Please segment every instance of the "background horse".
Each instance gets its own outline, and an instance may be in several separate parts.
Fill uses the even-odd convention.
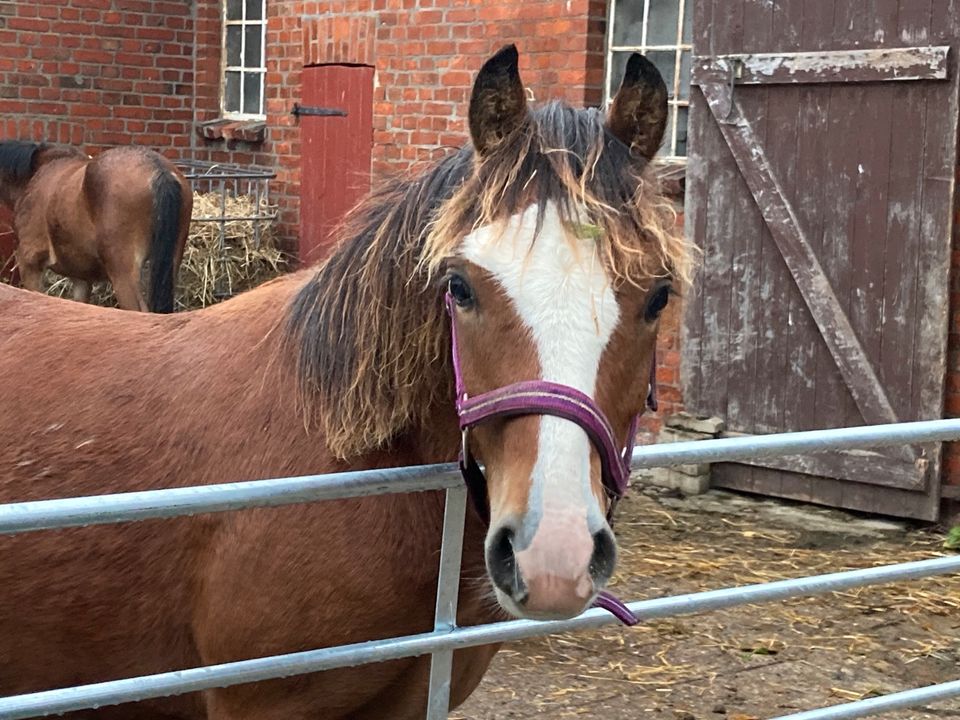
[[[0,292],[0,502],[447,461],[455,459],[460,442],[451,358],[451,322],[457,331],[463,382],[472,394],[530,379],[574,386],[603,409],[620,443],[645,402],[659,315],[687,267],[687,245],[674,234],[674,218],[648,164],[662,139],[667,113],[665,85],[654,67],[636,54],[608,115],[554,103],[528,109],[512,45],[488,60],[476,78],[468,113],[472,143],[415,178],[395,180],[359,207],[329,260],[319,268],[285,276],[215,307],[174,316],[147,316],[27,296],[13,287]],[[0,537],[0,695],[427,631],[432,628],[444,494],[426,492]],[[487,472],[486,506],[468,515],[457,622],[470,626],[504,617],[571,617],[589,605],[615,569],[616,547],[608,523],[598,454],[579,425],[557,418],[526,414],[477,426],[470,447]],[[96,717],[232,720],[414,720],[424,716],[430,659],[424,656],[97,710]],[[483,646],[455,653],[451,703],[457,706],[477,686],[496,648]],[[100,347],[97,363],[86,362],[85,347]],[[62,406],[82,388],[84,402]]]
[[[188,235],[193,199],[187,180],[171,162],[152,150],[134,147],[109,149],[93,159],[77,149],[29,142],[0,141],[0,202],[14,211],[14,227],[19,239],[16,256],[23,287],[42,292],[42,273],[47,267],[74,280],[74,299],[88,302],[93,281],[110,280],[119,306],[124,309],[160,312],[173,312],[175,280]],[[141,269],[146,260],[150,262],[149,305],[140,289]]]

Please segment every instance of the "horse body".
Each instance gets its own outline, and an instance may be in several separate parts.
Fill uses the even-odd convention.
[[[666,87],[653,65],[633,55],[609,118],[556,103],[529,111],[512,46],[491,57],[477,77],[469,110],[472,145],[414,178],[390,181],[347,221],[341,243],[320,268],[287,276],[210,309],[170,316],[135,314],[56,301],[0,286],[0,503],[453,460],[461,446],[452,354],[454,329],[458,339],[458,379],[475,396],[538,378],[577,391],[621,441],[645,403],[660,310],[667,304],[672,276],[685,277],[687,246],[672,234],[673,219],[648,167],[667,121]],[[0,538],[0,695],[429,631],[432,627],[443,513],[443,493],[412,493]],[[484,493],[466,522],[458,623],[466,626],[504,617],[571,617],[588,607],[612,574],[616,557],[598,451],[580,425],[530,411],[471,427],[468,450],[483,466]],[[98,716],[194,720],[416,720],[425,709],[429,658],[413,658],[140,703]],[[455,653],[451,703],[461,703],[479,682],[496,648],[480,647]],[[98,347],[95,364],[79,347]]]
[[[88,301],[91,283],[110,279],[121,309],[172,311],[174,278],[186,244],[192,207],[192,195],[188,183],[174,165],[157,153],[141,148],[114,148],[93,159],[75,149],[9,141],[0,145],[0,185],[5,185],[5,201],[14,208],[14,226],[19,238],[17,258],[24,287],[38,291],[42,290],[42,273],[47,268],[75,280],[75,300]],[[148,258],[151,262],[151,294],[149,304],[140,289],[140,269]]]
[[[442,493],[353,500],[0,538],[0,693],[9,694],[430,630],[443,511]],[[6,442],[0,452],[0,502],[258,478],[279,476],[439,461],[417,449],[414,438],[395,449],[345,463],[333,459],[322,443],[311,439],[295,411],[295,375],[269,341],[293,292],[304,282],[301,273],[202,313],[145,319],[91,306],[70,306],[0,286],[0,317],[9,318],[0,347],[0,398]],[[158,707],[176,717],[264,717],[264,697],[294,695],[303,708],[288,717],[305,717],[322,706],[326,717],[407,717],[402,706],[394,713],[378,714],[389,701],[421,707],[423,693],[390,692],[390,686],[417,687],[428,671],[429,660],[423,658],[208,694],[209,711],[196,697],[117,709],[120,717],[157,717]],[[10,385],[27,355],[40,378],[65,361],[77,368],[74,383],[87,389],[82,402],[65,407],[59,384],[39,383],[23,394]],[[498,617],[488,592],[477,582],[464,584],[459,622],[472,625]],[[455,694],[462,701],[480,678],[493,648],[460,653]],[[468,576],[482,577],[482,528],[472,523],[474,557],[465,557]],[[34,344],[58,317],[64,330],[39,353]],[[234,370],[238,354],[262,370],[252,375]],[[84,346],[102,347],[97,366],[85,361]],[[202,353],[182,352],[204,340]],[[76,620],[64,624],[63,608]],[[188,408],[184,398],[200,400]]]

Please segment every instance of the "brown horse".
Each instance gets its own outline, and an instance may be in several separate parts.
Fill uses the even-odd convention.
[[[110,280],[120,308],[159,312],[173,312],[175,279],[188,234],[193,198],[187,180],[171,162],[158,153],[144,148],[114,148],[92,158],[75,148],[20,141],[0,141],[0,203],[14,211],[14,228],[19,239],[16,257],[24,288],[42,292],[42,273],[48,268],[74,280],[74,299],[89,302],[92,282]],[[140,289],[141,268],[148,259],[150,263],[150,301],[148,306]]]
[[[565,383],[593,397],[623,441],[632,417],[643,408],[659,317],[672,283],[687,278],[688,251],[648,164],[661,140],[667,114],[665,85],[654,66],[634,55],[609,115],[553,103],[529,109],[512,45],[488,60],[477,76],[468,113],[473,143],[412,180],[396,179],[358,208],[333,255],[320,268],[288,275],[213,308],[170,316],[140,315],[28,296],[15,288],[0,289],[0,502],[449,461],[460,447],[444,287],[453,295],[463,379],[474,394],[530,378]],[[0,537],[0,695],[37,690],[427,631],[432,628],[444,495],[415,493]],[[471,449],[486,467],[489,527],[473,512],[467,522],[458,621],[471,626],[504,616],[571,617],[587,607],[613,571],[616,548],[606,518],[598,455],[579,425],[552,417],[526,416],[491,422],[475,429]],[[429,658],[412,658],[97,710],[92,717],[233,720],[375,719],[414,720],[425,710]],[[459,704],[474,690],[497,648],[481,647],[455,653],[451,703]],[[85,359],[90,344],[99,347],[97,364]]]

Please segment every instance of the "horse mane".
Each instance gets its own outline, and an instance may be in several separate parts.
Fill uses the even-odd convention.
[[[441,399],[452,402],[453,388],[449,363],[449,335],[439,282],[446,262],[466,234],[479,227],[504,221],[536,202],[539,228],[549,203],[555,203],[565,224],[580,234],[587,227],[615,281],[642,284],[652,276],[671,275],[683,283],[689,279],[691,249],[675,231],[675,211],[662,195],[652,166],[609,133],[599,110],[576,110],[558,101],[532,110],[523,125],[479,159],[469,144],[414,178],[393,178],[355,209],[340,228],[338,246],[293,299],[287,315],[285,341],[296,357],[300,404],[308,424],[318,419],[330,451],[342,459],[380,448],[412,428],[426,424]]]
[[[11,140],[0,142],[0,171],[10,182],[21,183],[29,179],[35,171],[35,162],[38,152],[48,147],[44,143]]]
[[[46,143],[15,140],[0,141],[0,171],[9,182],[17,184],[28,181],[37,170],[42,162],[46,162],[67,157],[86,157],[83,152],[76,148],[55,146]]]

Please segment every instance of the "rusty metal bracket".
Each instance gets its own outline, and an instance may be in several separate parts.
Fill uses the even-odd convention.
[[[297,117],[304,116],[348,116],[347,112],[341,109],[312,106],[305,106],[298,103],[294,103],[291,114]]]
[[[730,119],[734,116],[735,107],[734,96],[737,79],[742,78],[743,64],[742,58],[731,58],[723,62],[728,65],[728,73],[727,82],[724,89],[724,102],[726,106],[726,110],[718,117],[718,121],[727,124],[733,124],[736,122]]]

